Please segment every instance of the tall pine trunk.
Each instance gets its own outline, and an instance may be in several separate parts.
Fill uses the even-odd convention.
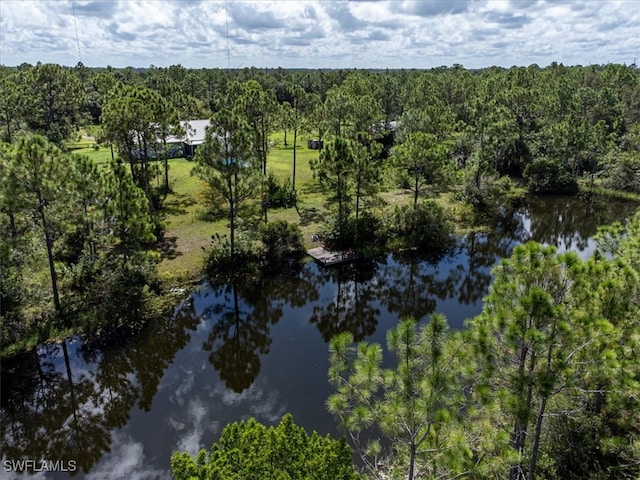
[[[227,183],[229,194],[229,210],[230,232],[230,246],[231,252],[230,252],[232,264],[235,256],[235,213],[236,215],[235,203],[234,186],[237,185],[237,174],[234,174],[234,178],[229,177]]]
[[[57,282],[57,276],[53,254],[53,241],[50,230],[49,230],[45,213],[45,206],[46,202],[42,197],[41,191],[37,190],[38,209],[45,237],[51,281],[55,309],[58,313],[61,309],[61,306],[59,298],[59,294]]]
[[[293,162],[292,183],[292,188],[295,194],[296,178],[296,165],[297,143],[297,128],[294,128],[293,133]]]

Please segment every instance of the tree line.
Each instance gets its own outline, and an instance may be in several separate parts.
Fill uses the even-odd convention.
[[[565,66],[554,62],[545,69],[537,66],[487,69],[471,71],[458,66],[421,70],[366,71],[356,70],[294,70],[246,68],[241,70],[187,69],[179,65],[141,69],[88,68],[81,64],[71,68],[48,64],[0,67],[0,120],[3,140],[9,142],[23,131],[34,131],[59,144],[71,136],[77,125],[102,123],[103,110],[113,97],[131,93],[114,90],[115,86],[154,91],[169,103],[181,119],[206,118],[236,100],[239,85],[255,80],[244,106],[255,134],[263,139],[258,144],[263,160],[268,144],[264,137],[278,128],[294,134],[311,129],[321,139],[327,135],[341,136],[388,126],[393,121],[399,121],[398,143],[404,143],[413,132],[432,134],[460,164],[475,163],[472,170],[477,187],[487,170],[522,174],[530,167],[528,178],[537,179],[536,172],[542,162],[554,162],[569,179],[581,174],[616,176],[616,168],[636,169],[636,157],[625,158],[636,150],[640,115],[640,89],[636,67],[623,65]],[[562,185],[536,185],[539,190],[558,188]],[[160,109],[154,102],[156,116],[162,116]]]

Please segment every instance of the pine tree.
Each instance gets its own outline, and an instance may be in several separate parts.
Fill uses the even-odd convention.
[[[62,177],[66,160],[59,149],[47,141],[43,136],[32,135],[19,138],[14,151],[14,160],[10,166],[8,178],[8,193],[16,199],[24,199],[26,209],[30,210],[39,221],[46,247],[54,306],[57,312],[61,310],[60,297],[53,249],[55,238],[55,230],[54,219],[50,212],[51,207],[57,202],[63,202],[65,198],[65,193],[59,181]]]
[[[228,208],[230,247],[230,255],[234,257],[236,250],[236,232],[239,210],[245,201],[255,195],[255,190],[260,180],[260,165],[256,159],[251,138],[251,130],[245,121],[232,110],[224,109],[214,113],[207,130],[205,142],[198,149],[196,155],[197,164],[191,172],[207,183],[211,189],[220,194],[226,200]]]

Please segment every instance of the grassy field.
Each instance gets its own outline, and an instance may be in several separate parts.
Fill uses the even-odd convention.
[[[196,278],[199,274],[202,266],[204,250],[210,245],[212,235],[228,233],[228,221],[224,218],[213,220],[208,216],[204,197],[206,190],[206,185],[190,173],[195,163],[182,158],[170,160],[170,181],[172,191],[164,201],[163,220],[165,227],[165,235],[159,246],[162,260],[159,266],[160,274],[167,278],[186,279]],[[299,194],[298,211],[294,208],[269,211],[269,220],[281,219],[294,223],[298,223],[306,239],[316,232],[319,225],[328,215],[327,194],[313,179],[309,161],[318,157],[318,151],[307,149],[307,136],[300,136],[297,141],[296,184]],[[280,179],[291,178],[293,161],[292,135],[288,135],[288,145],[284,147],[284,133],[277,133],[271,137],[271,147],[267,162],[267,169]],[[77,141],[67,143],[67,147],[75,154],[86,155],[99,165],[106,165],[111,159],[111,149],[106,147],[95,148],[94,132],[87,132]]]
[[[159,266],[160,272],[170,283],[174,277],[176,282],[199,277],[202,267],[204,250],[210,245],[212,235],[228,233],[228,222],[226,218],[214,220],[207,218],[207,209],[203,201],[206,190],[204,183],[190,174],[194,162],[183,159],[170,160],[170,177],[172,192],[164,202],[165,239],[160,246],[162,260]],[[298,139],[296,175],[296,188],[298,192],[298,208],[268,210],[268,220],[285,220],[299,225],[307,248],[313,246],[310,239],[332,212],[328,191],[319,185],[312,175],[310,160],[318,158],[319,151],[307,149],[307,136]],[[280,133],[271,137],[271,146],[267,162],[267,170],[280,179],[291,178],[293,158],[292,136],[288,137],[289,145],[284,147],[284,135]],[[411,192],[396,188],[388,172],[380,196],[383,202],[377,209],[378,214],[392,205],[412,202]],[[464,223],[469,214],[453,197],[452,191],[436,195],[437,201],[447,209],[456,223]],[[257,204],[255,211],[260,212]]]
[[[111,149],[100,145],[96,149],[96,139],[97,131],[99,127],[95,126],[89,126],[86,130],[78,133],[79,137],[76,141],[67,141],[65,145],[72,153],[87,156],[97,164],[100,165],[105,165],[112,159]]]
[[[82,148],[77,148],[71,151],[75,154],[83,155],[88,157],[92,160],[98,165],[107,165],[111,158],[111,153],[110,149],[105,147],[101,147],[97,150],[90,146]]]
[[[228,233],[228,223],[226,219],[211,220],[207,218],[207,210],[203,201],[206,189],[205,184],[190,174],[195,162],[184,159],[172,159],[170,163],[170,179],[172,191],[164,202],[165,237],[160,246],[162,260],[159,266],[160,273],[166,278],[186,279],[198,277],[202,265],[204,249],[210,245],[212,235]],[[306,137],[298,139],[296,184],[300,193],[298,211],[294,208],[273,210],[269,210],[269,220],[282,219],[299,225],[307,242],[329,212],[326,193],[313,179],[309,161],[318,157],[318,150],[307,150]],[[271,137],[272,143],[267,162],[267,169],[280,179],[291,178],[292,168],[293,148],[289,137],[289,146],[285,147],[282,134]]]

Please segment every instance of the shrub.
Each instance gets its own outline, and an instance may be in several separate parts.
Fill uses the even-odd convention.
[[[640,155],[631,153],[625,153],[615,160],[615,162],[606,175],[604,182],[604,186],[608,188],[630,192],[640,193]]]
[[[357,221],[354,217],[350,217],[347,222],[347,230],[350,238],[353,238],[353,246],[357,248],[380,243],[385,237],[382,232],[382,224],[381,220],[370,212],[366,211],[361,213]]]
[[[265,270],[270,271],[280,270],[295,267],[304,254],[305,250],[301,231],[297,225],[289,223],[283,220],[280,220],[260,225],[260,239],[263,245],[263,263]]]
[[[268,204],[270,208],[289,208],[295,205],[296,199],[296,194],[290,181],[287,177],[281,184],[272,173],[270,173],[267,180],[268,198]]]
[[[324,240],[324,242],[328,247],[340,250],[352,248],[359,248],[378,244],[382,242],[385,237],[382,231],[382,224],[381,220],[370,212],[362,212],[357,220],[351,216],[343,220],[342,229],[338,220],[334,217],[324,224],[320,232]]]
[[[259,259],[251,244],[240,237],[236,239],[234,252],[232,256],[230,241],[226,235],[222,236],[217,234],[212,237],[212,247],[207,254],[205,265],[205,272],[209,280],[216,284],[227,284],[236,279],[240,279],[255,276],[259,269]]]
[[[210,452],[201,449],[195,459],[186,452],[175,452],[171,458],[172,475],[177,480],[189,480],[199,478],[242,479],[278,479],[355,480],[360,478],[352,463],[352,452],[344,439],[336,440],[328,436],[321,436],[315,432],[310,435],[301,427],[294,423],[291,414],[286,414],[278,426],[266,427],[252,418],[245,422],[235,422],[226,426],[223,430],[220,440],[212,446]]]
[[[452,242],[453,227],[446,217],[444,210],[433,201],[429,200],[417,204],[415,209],[410,205],[396,206],[387,219],[387,228],[389,235],[397,242],[407,247],[430,250],[440,250],[448,248]]]
[[[570,170],[559,162],[545,157],[536,160],[527,166],[524,171],[524,175],[529,191],[533,193],[576,193],[578,190],[577,180]]]
[[[142,257],[124,264],[118,262],[112,265],[102,265],[97,271],[81,272],[95,277],[95,281],[78,294],[86,304],[74,313],[78,315],[71,321],[83,323],[83,330],[89,334],[100,335],[107,338],[139,332],[151,319],[156,317],[159,313],[156,308],[158,296],[161,286],[156,271],[154,258],[149,257]],[[81,311],[90,304],[85,313]]]
[[[490,213],[503,206],[508,202],[508,193],[513,187],[513,183],[509,177],[493,175],[488,174],[483,176],[479,187],[477,183],[476,172],[473,168],[468,168],[462,172],[462,176],[463,188],[456,193],[456,198],[472,206],[477,212]]]

